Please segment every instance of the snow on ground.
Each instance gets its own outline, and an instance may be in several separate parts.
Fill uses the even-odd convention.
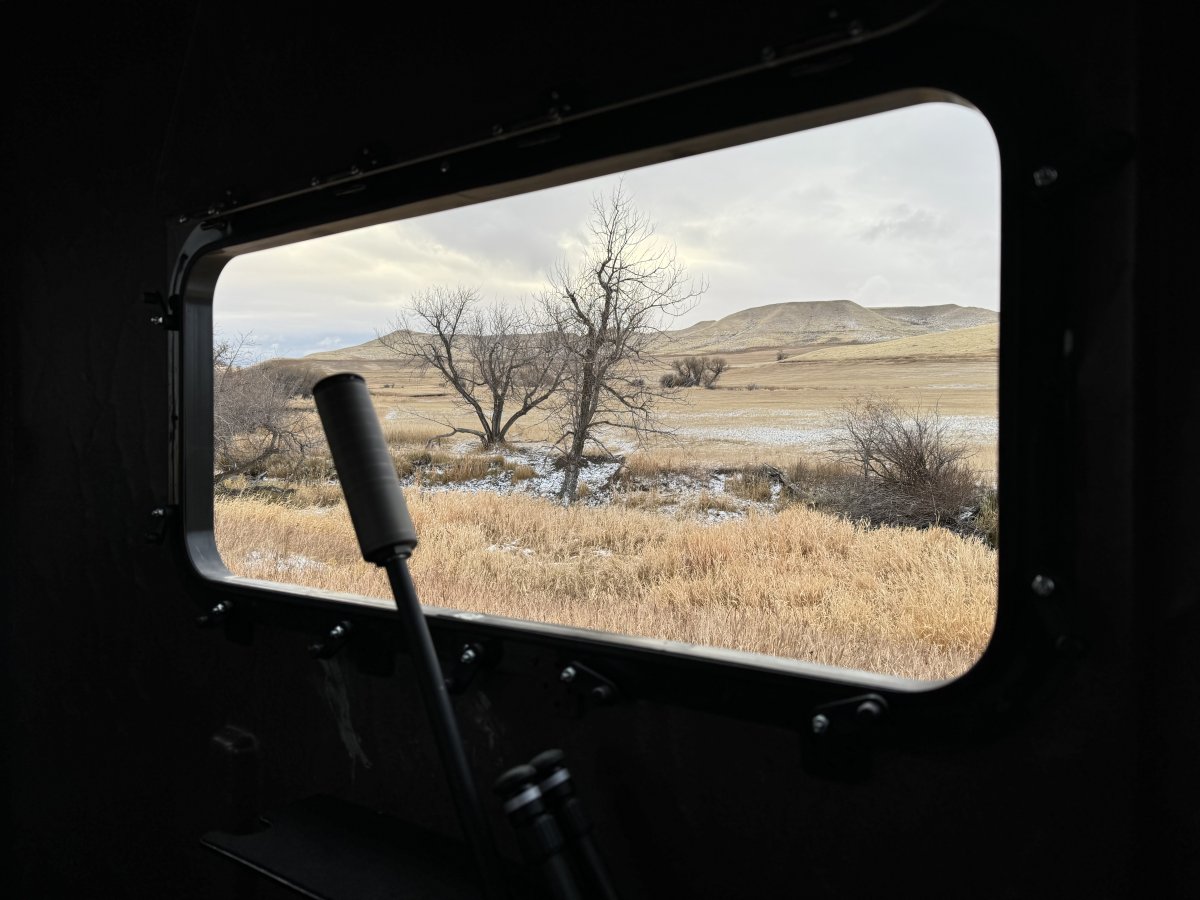
[[[298,573],[323,570],[329,567],[326,564],[300,554],[281,555],[272,551],[251,550],[245,557],[244,562],[249,567],[256,567],[273,568],[276,573]]]
[[[631,499],[642,493],[656,492],[655,501],[643,507],[669,517],[685,517],[711,523],[743,518],[753,510],[768,511],[782,488],[774,484],[770,501],[758,502],[736,497],[725,492],[727,475],[719,472],[702,475],[672,473],[644,479],[633,485],[622,485],[622,496]],[[504,456],[505,462],[513,466],[528,466],[536,473],[531,477],[514,482],[512,470],[494,472],[482,478],[443,484],[431,483],[430,476],[443,472],[439,467],[401,479],[402,486],[426,493],[467,493],[524,494],[557,501],[565,473],[556,466],[556,456],[545,448],[532,446],[511,448]],[[608,505],[615,498],[613,480],[623,464],[618,460],[604,462],[593,462],[581,469],[579,481],[588,488],[579,503],[596,507]],[[489,552],[529,554],[533,552],[513,544],[499,544],[488,547]]]
[[[516,448],[503,455],[506,462],[514,466],[527,466],[535,472],[534,476],[514,483],[512,471],[495,472],[478,479],[441,484],[429,483],[428,476],[414,475],[401,480],[404,486],[415,486],[426,493],[455,492],[475,493],[488,492],[501,494],[520,493],[556,499],[564,478],[564,472],[555,466],[555,456],[547,450],[536,448]],[[622,464],[616,460],[602,463],[594,462],[584,467],[580,472],[579,483],[588,487],[585,502],[590,505],[602,505],[611,498],[611,480]],[[478,448],[476,441],[463,447],[454,447],[455,453]],[[432,473],[441,474],[443,470],[434,466]]]

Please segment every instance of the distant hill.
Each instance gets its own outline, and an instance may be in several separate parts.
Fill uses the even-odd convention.
[[[793,348],[818,344],[868,344],[998,322],[998,313],[985,309],[953,305],[868,308],[849,300],[787,302],[741,310],[719,320],[702,322],[685,329],[666,333],[662,348],[664,352],[708,353],[771,348]]]
[[[997,312],[979,308],[953,305],[866,308],[850,300],[784,302],[741,310],[718,320],[701,322],[680,330],[665,332],[658,350],[667,354],[732,352],[742,350],[809,347],[816,345],[870,344],[997,323],[999,319]],[[393,354],[376,339],[350,347],[307,355],[308,360],[383,360],[393,358]]]

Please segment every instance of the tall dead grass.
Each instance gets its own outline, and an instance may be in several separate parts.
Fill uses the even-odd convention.
[[[626,506],[564,508],[545,500],[517,495],[412,492],[406,494],[421,543],[412,560],[413,574],[423,603],[517,618],[768,654],[919,679],[950,678],[967,670],[982,652],[993,628],[996,593],[996,556],[983,542],[938,529],[867,528],[800,506],[711,525]],[[390,596],[384,575],[361,559],[345,506],[301,506],[312,497],[269,504],[245,495],[216,498],[216,536],[223,559],[234,574],[384,598]]]

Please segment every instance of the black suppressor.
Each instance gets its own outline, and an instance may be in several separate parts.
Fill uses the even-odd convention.
[[[569,770],[564,765],[565,755],[560,749],[551,749],[535,756],[529,763],[538,772],[539,786],[545,805],[554,815],[569,847],[573,848],[585,877],[595,887],[597,896],[603,900],[619,900],[610,876],[591,836],[592,826],[575,791]]]
[[[417,680],[430,720],[464,834],[475,855],[486,894],[494,899],[505,895],[503,881],[446,688],[445,680],[406,562],[418,542],[379,422],[363,379],[354,373],[328,376],[316,384],[313,393],[364,558],[386,569],[404,633],[411,651]]]
[[[547,811],[536,783],[537,773],[531,766],[521,765],[508,770],[497,779],[494,790],[504,801],[504,810],[516,832],[523,858],[527,864],[539,868],[555,900],[583,900],[567,860],[563,853],[564,839],[554,819]]]
[[[381,565],[390,556],[409,557],[417,544],[417,536],[410,518],[394,465],[363,378],[356,374],[346,373],[325,377],[314,386],[313,394],[364,558],[368,561]]]

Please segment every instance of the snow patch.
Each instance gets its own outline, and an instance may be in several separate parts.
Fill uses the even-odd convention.
[[[328,570],[328,565],[300,554],[291,554],[284,556],[272,551],[252,550],[245,556],[244,561],[247,566],[258,567],[273,567],[277,573],[299,573]]]

